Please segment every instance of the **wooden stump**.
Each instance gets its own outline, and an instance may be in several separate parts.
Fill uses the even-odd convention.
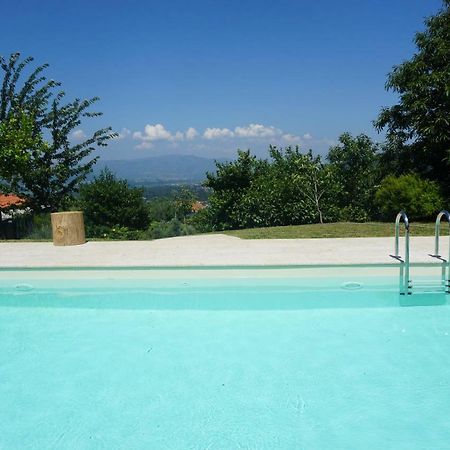
[[[53,244],[56,246],[66,246],[83,244],[86,242],[85,237],[85,232],[83,215],[83,211],[72,211],[68,212],[51,213],[51,217],[53,240]]]

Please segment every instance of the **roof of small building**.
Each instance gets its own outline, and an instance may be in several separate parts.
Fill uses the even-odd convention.
[[[19,206],[25,203],[25,199],[22,198],[14,194],[0,194],[0,209],[3,208],[7,208],[17,206]]]
[[[191,211],[193,212],[197,212],[207,207],[206,206],[206,205],[199,201],[195,201],[192,206]]]

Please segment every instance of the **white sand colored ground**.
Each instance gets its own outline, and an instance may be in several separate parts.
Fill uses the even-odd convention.
[[[234,237],[217,234],[180,237],[150,241],[124,241],[90,242],[83,245],[66,247],[55,247],[52,243],[26,242],[0,242],[0,267],[63,267],[80,266],[84,267],[147,266],[193,266],[316,265],[365,264],[399,264],[388,255],[394,251],[394,238],[296,239],[244,240]],[[411,263],[437,262],[427,255],[433,252],[434,237],[413,237],[411,241]],[[442,238],[442,255],[448,255],[448,238]],[[399,254],[403,254],[404,244],[401,238]]]

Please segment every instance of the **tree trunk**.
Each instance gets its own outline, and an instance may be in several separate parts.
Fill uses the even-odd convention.
[[[56,246],[66,246],[84,244],[85,242],[85,232],[83,215],[83,211],[73,211],[69,212],[52,213],[51,218],[53,238],[53,244]]]

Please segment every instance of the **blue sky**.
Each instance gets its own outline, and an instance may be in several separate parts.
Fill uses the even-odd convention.
[[[1,1],[2,17],[0,54],[5,55],[15,51],[34,56],[37,63],[49,62],[47,75],[62,82],[68,98],[98,96],[102,99],[97,108],[104,113],[103,118],[87,120],[73,136],[74,141],[102,125],[111,125],[121,136],[101,153],[105,159],[120,159],[179,153],[215,157],[232,156],[238,148],[250,148],[262,155],[270,143],[281,145],[296,144],[324,153],[343,131],[367,134],[381,140],[371,125],[382,106],[393,104],[396,96],[383,90],[386,76],[393,66],[410,57],[414,53],[413,34],[422,29],[424,18],[436,13],[441,6],[441,0],[303,0],[149,1]]]

